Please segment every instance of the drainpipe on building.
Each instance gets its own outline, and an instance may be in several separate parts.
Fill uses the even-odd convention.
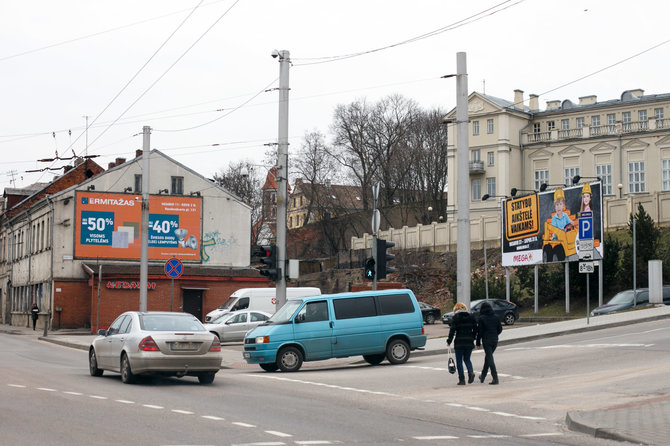
[[[53,280],[54,254],[53,233],[54,235],[54,216],[55,218],[54,204],[49,195],[47,193],[46,200],[50,209],[50,224],[48,229],[49,233],[50,262],[48,284],[49,289],[48,310],[48,319],[47,324],[50,324],[53,328],[52,315],[52,310],[54,307],[54,301],[55,297],[54,293]],[[47,328],[45,324],[44,336],[47,336]]]
[[[31,216],[28,208],[25,212],[27,221],[28,235],[27,245],[28,261],[28,275],[27,284],[30,296],[29,307],[35,300],[34,291],[31,282],[32,251],[33,247],[32,239],[33,235],[33,231],[31,225]],[[30,328],[30,322],[31,318],[29,313],[27,313],[27,327]]]

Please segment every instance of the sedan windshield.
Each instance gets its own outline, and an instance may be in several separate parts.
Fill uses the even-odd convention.
[[[633,292],[632,290],[629,290],[618,293],[607,303],[610,304],[614,305],[627,304],[632,303],[633,299]]]
[[[302,302],[301,300],[288,300],[286,304],[279,309],[267,322],[272,323],[284,323],[288,322],[295,313],[297,309],[301,306]]]
[[[152,331],[206,331],[203,325],[194,317],[166,314],[146,314],[141,317],[141,325],[143,330]]]

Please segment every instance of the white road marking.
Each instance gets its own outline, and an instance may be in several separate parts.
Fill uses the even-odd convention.
[[[217,416],[203,415],[202,418],[217,421],[223,421],[226,419]]]
[[[419,440],[448,440],[459,439],[459,437],[453,436],[416,436],[411,438]]]
[[[37,390],[39,390],[51,392],[55,392],[58,390],[50,388],[38,387]]]
[[[267,430],[264,432],[266,433],[280,437],[286,438],[287,437],[292,437],[292,435],[290,434],[285,433],[277,431]]]
[[[558,432],[554,433],[547,433],[527,434],[522,434],[518,436],[521,437],[526,437],[530,438],[537,437],[556,436],[560,436],[563,435],[562,433]]]
[[[236,425],[241,427],[245,427],[252,428],[256,427],[255,425],[242,422],[232,422],[233,425]]]
[[[502,350],[509,351],[543,350],[560,349],[589,348],[639,348],[641,347],[646,348],[654,346],[656,344],[613,344],[595,343],[593,344],[560,344],[547,346],[533,347],[513,347],[505,348]]]
[[[445,372],[449,371],[448,370],[447,368],[435,367],[420,366],[410,365],[406,365],[403,367],[411,368],[427,370]],[[498,373],[499,377],[508,377],[517,380],[526,379],[523,377]]]
[[[280,442],[256,442],[254,443],[234,444],[231,446],[281,446],[286,445],[286,443]]]
[[[90,398],[104,400],[108,399],[108,398],[104,396],[94,395],[89,395]]]
[[[82,396],[83,394],[84,393],[69,391],[63,391],[63,393],[76,396]]]
[[[143,404],[143,407],[154,409],[164,409],[164,407],[162,406],[147,404]]]
[[[23,385],[13,384],[7,384],[8,386],[18,388],[25,388],[28,386]]]
[[[116,401],[116,402],[124,404],[136,404],[133,401],[118,399],[114,401]]]
[[[509,436],[507,435],[499,435],[491,434],[489,435],[467,435],[468,438],[479,439],[499,438],[509,438]]]
[[[316,445],[329,444],[333,444],[333,442],[329,441],[313,440],[315,441],[295,441],[296,444],[303,445]]]
[[[190,411],[176,409],[172,409],[172,412],[181,414],[190,415],[194,414],[194,412]]]

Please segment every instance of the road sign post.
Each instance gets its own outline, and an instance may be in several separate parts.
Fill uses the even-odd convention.
[[[184,268],[182,262],[178,259],[174,257],[165,262],[164,269],[166,275],[171,278],[170,308],[170,311],[173,311],[173,305],[174,283],[174,279],[181,276]]]

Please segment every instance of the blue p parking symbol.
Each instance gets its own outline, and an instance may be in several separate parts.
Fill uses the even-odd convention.
[[[579,218],[579,238],[583,240],[586,239],[593,239],[593,221],[592,216],[588,218]]]

